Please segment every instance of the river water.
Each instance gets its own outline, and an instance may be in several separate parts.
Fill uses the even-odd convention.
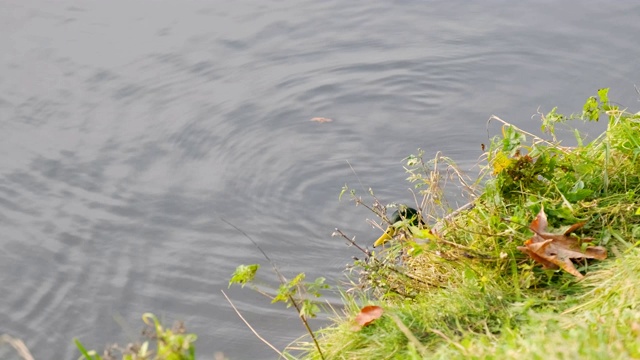
[[[23,339],[38,359],[77,359],[71,338],[78,337],[89,347],[101,349],[106,343],[131,341],[139,335],[141,313],[152,311],[168,322],[181,318],[198,336],[198,358],[209,359],[218,351],[233,359],[276,357],[242,323],[220,293],[238,264],[265,263],[260,253],[243,235],[222,220],[229,221],[253,237],[287,275],[326,276],[331,284],[342,280],[344,267],[357,252],[330,235],[337,226],[366,245],[380,234],[364,221],[372,215],[337,196],[345,183],[360,188],[347,160],[367,188],[371,186],[384,202],[412,202],[401,160],[421,147],[429,157],[440,151],[470,170],[481,154],[480,144],[488,142],[486,121],[492,113],[535,132],[540,124],[530,116],[558,105],[563,112],[579,111],[584,100],[601,87],[611,87],[611,98],[624,106],[638,107],[634,84],[640,83],[640,6],[631,2],[481,1],[203,1],[86,1],[4,0],[0,6],[0,313],[0,331]],[[227,293],[256,330],[279,348],[305,333],[294,313],[246,289],[231,288]],[[258,280],[274,286],[276,281],[266,265]],[[5,347],[0,349],[2,359],[15,355]],[[311,122],[312,117],[332,118],[333,122]]]

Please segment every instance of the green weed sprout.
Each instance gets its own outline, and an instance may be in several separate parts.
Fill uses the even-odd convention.
[[[196,360],[194,343],[197,339],[196,334],[186,333],[182,325],[175,326],[171,329],[163,327],[157,317],[151,313],[145,313],[142,317],[144,323],[152,328],[153,332],[151,336],[153,343],[147,340],[140,344],[129,344],[124,350],[116,345],[105,350],[104,355],[102,357],[94,350],[87,350],[84,346],[78,339],[74,339],[74,343],[81,354],[80,360],[107,360],[116,359],[116,353],[120,354],[122,360]]]

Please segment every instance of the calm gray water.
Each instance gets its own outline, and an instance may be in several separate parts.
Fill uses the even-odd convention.
[[[400,160],[422,147],[431,157],[438,149],[470,169],[480,155],[480,143],[487,142],[486,121],[492,113],[535,131],[539,124],[530,118],[539,106],[546,112],[556,105],[563,111],[579,110],[584,100],[601,87],[611,87],[611,99],[637,110],[637,95],[632,85],[640,83],[640,7],[629,2],[547,2],[305,1],[40,1],[6,0],[0,4],[0,271],[0,332],[23,338],[38,359],[73,359],[79,356],[71,342],[75,336],[94,349],[115,341],[126,342],[137,336],[142,312],[152,311],[170,322],[181,318],[198,336],[198,358],[211,359],[217,350],[233,359],[274,358],[273,354],[247,330],[220,294],[238,263],[265,263],[255,247],[220,218],[233,222],[255,238],[289,276],[304,271],[310,278],[323,275],[336,282],[355,251],[329,235],[337,226],[366,243],[380,235],[365,222],[369,212],[337,197],[343,184],[358,185],[346,161],[351,163],[366,186],[372,186],[384,202],[411,201]],[[227,292],[254,327],[280,348],[304,333],[295,314],[246,289],[232,289]],[[261,279],[269,283],[276,281],[265,266]],[[317,116],[335,119],[324,124],[308,121]],[[13,353],[3,347],[0,357],[10,359]]]

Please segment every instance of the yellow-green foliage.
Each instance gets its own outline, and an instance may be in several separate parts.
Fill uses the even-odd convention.
[[[181,324],[179,324],[173,328],[164,328],[156,316],[150,313],[145,313],[142,317],[145,324],[149,326],[152,333],[147,335],[155,340],[154,342],[146,341],[135,344],[130,344],[124,349],[114,345],[104,351],[104,356],[100,356],[95,350],[87,350],[78,339],[74,339],[74,342],[81,354],[80,360],[107,360],[116,359],[116,354],[119,354],[123,360],[195,360],[195,347],[194,343],[198,337],[194,334],[186,333]]]

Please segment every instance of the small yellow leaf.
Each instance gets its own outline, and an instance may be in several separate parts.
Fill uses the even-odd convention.
[[[494,168],[493,174],[496,175],[500,173],[511,164],[512,160],[507,157],[504,153],[500,152],[498,152],[494,158],[493,161],[493,170]]]

